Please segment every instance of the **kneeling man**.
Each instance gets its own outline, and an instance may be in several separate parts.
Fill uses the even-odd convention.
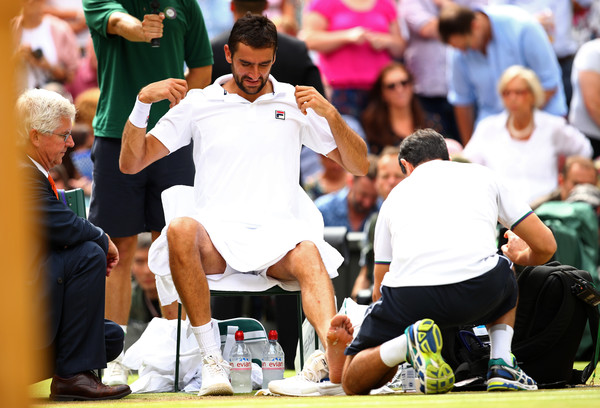
[[[547,262],[556,250],[555,240],[551,232],[522,200],[501,183],[490,170],[480,165],[450,162],[444,137],[430,129],[416,131],[400,144],[399,162],[403,172],[409,177],[393,189],[381,209],[375,230],[375,284],[372,304],[354,341],[346,316],[334,316],[328,335],[329,353],[344,349],[347,357],[343,367],[342,384],[346,394],[364,394],[391,381],[399,364],[407,361],[415,368],[423,393],[445,393],[454,385],[454,372],[441,356],[442,340],[439,328],[471,324],[486,324],[491,340],[491,355],[487,377],[487,390],[536,390],[537,384],[517,366],[511,347],[518,292],[517,284],[511,261],[520,265],[537,265]],[[508,243],[501,248],[505,256],[497,254],[496,243],[497,221],[510,229],[507,233]]]

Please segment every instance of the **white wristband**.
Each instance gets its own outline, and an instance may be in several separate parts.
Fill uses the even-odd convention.
[[[149,115],[152,103],[144,103],[140,101],[138,96],[135,104],[133,109],[129,117],[129,121],[137,128],[145,128],[147,127]]]

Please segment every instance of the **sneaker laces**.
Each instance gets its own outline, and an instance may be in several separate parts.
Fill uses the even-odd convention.
[[[230,369],[230,364],[222,358],[212,355],[208,355],[203,358],[203,363],[204,367],[208,370],[210,375],[217,375],[215,376],[222,375],[227,376]]]

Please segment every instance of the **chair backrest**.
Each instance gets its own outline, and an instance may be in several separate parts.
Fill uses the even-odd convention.
[[[82,188],[78,188],[70,190],[58,189],[59,199],[63,201],[74,213],[83,218],[87,218],[85,202],[85,197],[84,192]]]
[[[230,351],[225,349],[229,334],[231,342],[231,336],[235,334],[235,331],[240,330],[244,332],[244,341],[248,347],[252,355],[252,361],[261,366],[262,353],[268,340],[266,331],[263,325],[259,321],[252,318],[242,317],[218,321],[217,320],[219,329],[221,341],[221,345],[226,359]]]

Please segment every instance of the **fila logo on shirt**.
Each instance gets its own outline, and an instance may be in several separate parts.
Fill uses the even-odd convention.
[[[275,119],[285,120],[285,111],[281,110],[275,110]]]

